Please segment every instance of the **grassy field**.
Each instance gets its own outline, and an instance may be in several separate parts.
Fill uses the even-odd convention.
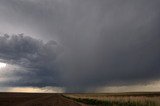
[[[68,94],[64,93],[66,94],[59,93],[61,94],[51,93],[0,93],[0,106],[160,106],[160,93],[109,93],[99,94],[95,93],[91,94]]]
[[[79,102],[91,105],[102,106],[160,106],[160,93],[148,92],[140,93],[142,92],[138,92],[136,93],[111,93],[101,94],[103,93],[99,94],[64,94],[64,96],[68,98],[76,101]]]

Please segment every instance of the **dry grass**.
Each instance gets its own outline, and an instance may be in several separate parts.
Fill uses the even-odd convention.
[[[76,98],[74,99],[78,100],[82,102],[85,101],[86,103],[87,99],[89,102],[90,100],[94,101],[94,100],[110,103],[118,104],[121,103],[121,104],[124,103],[124,104],[126,103],[137,104],[136,106],[160,106],[160,97],[159,93],[123,93],[113,94],[115,93],[111,94],[112,93],[108,94],[66,94],[64,95],[70,98]],[[135,105],[125,105],[128,106],[133,106]],[[121,106],[119,105],[114,105],[117,106]],[[102,102],[98,102],[100,103]]]

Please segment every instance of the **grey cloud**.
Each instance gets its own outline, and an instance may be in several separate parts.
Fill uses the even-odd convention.
[[[54,41],[50,41],[46,43],[43,42],[43,41],[35,39],[31,37],[22,35],[23,34],[8,36],[10,35],[5,34],[4,36],[0,36],[0,58],[6,62],[6,63],[16,65],[22,67],[22,68],[16,70],[21,70],[21,73],[20,71],[13,73],[13,76],[18,76],[20,77],[20,81],[14,82],[8,82],[9,84],[7,85],[12,86],[47,86],[52,85],[54,86],[59,85],[58,82],[59,78],[58,76],[59,74],[56,61],[57,57],[60,55],[61,51],[61,49],[59,45]],[[28,72],[23,73],[23,70]]]
[[[77,86],[77,90],[83,90],[83,88],[100,86],[109,85],[114,85],[143,83],[152,80],[157,80],[160,74],[159,69],[159,55],[160,51],[159,44],[159,35],[160,33],[158,28],[160,24],[159,22],[160,14],[158,5],[160,4],[158,0],[152,1],[125,1],[123,0],[118,2],[113,0],[114,1],[100,1],[102,2],[89,1],[77,2],[70,7],[72,12],[68,16],[66,20],[70,24],[66,24],[64,32],[60,32],[61,37],[70,50],[68,54],[66,54],[67,59],[63,61],[67,64],[65,69],[67,69],[70,71],[64,72],[65,81],[71,81],[68,85],[72,90],[76,90],[75,86]]]
[[[160,33],[159,28],[160,24],[159,20],[160,16],[159,0],[140,0],[142,1],[136,0],[132,1],[122,0],[112,0],[108,1],[104,0],[99,1],[95,0],[26,0],[2,0],[5,5],[10,8],[5,10],[12,10],[15,12],[8,12],[13,14],[12,19],[6,19],[14,24],[18,23],[18,25],[27,25],[37,31],[42,39],[45,38],[56,39],[62,45],[64,50],[62,54],[57,58],[59,71],[58,72],[60,76],[60,84],[66,87],[68,91],[83,91],[91,87],[97,87],[106,85],[110,86],[111,85],[132,84],[148,82],[150,80],[158,80],[160,75],[159,70],[160,57],[159,56],[160,50],[159,45],[159,35]],[[52,61],[50,62],[46,62],[49,66],[45,67],[41,67],[41,55],[34,63],[38,64],[29,64],[28,66],[36,67],[40,67],[41,69],[50,70]],[[23,61],[24,65],[29,62],[24,58],[18,61]],[[39,76],[43,76],[40,74],[53,74],[41,72],[35,75]],[[47,52],[52,57],[52,49]],[[47,56],[42,56],[44,60],[50,58]],[[47,79],[45,83],[49,82],[51,81]],[[54,58],[54,54],[52,58]]]

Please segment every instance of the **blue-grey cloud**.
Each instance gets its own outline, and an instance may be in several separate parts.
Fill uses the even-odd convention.
[[[23,34],[15,35],[10,35],[7,34],[0,36],[0,58],[4,61],[9,64],[17,65],[23,68],[20,69],[22,72],[18,71],[18,72],[13,73],[13,76],[19,76],[20,78],[20,80],[16,82],[8,82],[8,86],[52,86],[58,86],[59,84],[58,79],[59,81],[59,74],[57,66],[58,65],[56,61],[57,57],[60,55],[61,51],[61,49],[57,43],[58,42],[52,41],[50,41],[46,43],[42,42],[44,41],[38,40],[28,36],[24,36]],[[25,72],[24,74],[23,71],[27,71],[27,73]]]
[[[38,51],[35,49],[32,51],[32,49],[28,51],[27,47],[23,50],[25,54],[20,53],[21,58],[28,52],[31,56],[26,57],[19,60],[17,56],[12,53],[7,55],[3,53],[3,58],[10,57],[22,62],[17,63],[25,66],[26,65],[39,70],[36,74],[36,78],[43,79],[44,83],[36,86],[48,84],[55,82],[66,87],[68,91],[85,91],[86,88],[103,86],[105,85],[130,84],[143,83],[152,80],[158,80],[160,75],[160,57],[159,36],[160,32],[159,30],[160,24],[159,20],[160,16],[159,0],[136,0],[132,1],[122,0],[112,0],[108,1],[104,0],[99,1],[95,0],[23,0],[0,0],[1,4],[6,5],[0,11],[2,15],[1,21],[5,22],[19,29],[19,26],[22,26],[23,30],[27,32],[29,28],[31,32],[36,32],[37,36],[33,34],[32,37],[36,37],[47,40],[56,40],[59,44],[63,46],[63,53],[56,59],[58,63],[54,64],[58,69],[60,71],[52,71],[56,73],[54,75],[51,71],[53,62],[58,53],[53,52],[54,48],[50,47],[44,47],[44,43],[42,44],[36,40],[31,43],[33,47],[39,49],[39,47],[49,48],[49,50],[44,50]],[[48,77],[42,77],[43,74],[55,77],[56,74],[57,76],[56,80],[44,80]],[[32,52],[35,51],[46,54],[47,52],[47,56],[41,55],[35,58]],[[42,64],[47,65],[43,68]],[[18,47],[17,52],[21,50]],[[46,74],[44,70],[48,70]],[[46,60],[44,62],[40,60]],[[32,85],[29,82],[28,85]],[[23,75],[27,77],[28,75]],[[50,59],[50,61],[46,61]]]

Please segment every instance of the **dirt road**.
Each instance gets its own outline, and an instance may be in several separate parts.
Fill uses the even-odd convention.
[[[60,94],[27,94],[23,93],[25,94],[15,93],[0,93],[0,106],[88,106],[83,104],[82,104],[66,98],[64,97]]]

